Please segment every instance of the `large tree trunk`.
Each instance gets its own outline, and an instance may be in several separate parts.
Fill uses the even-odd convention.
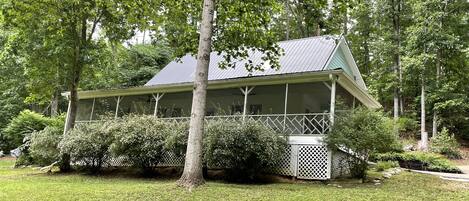
[[[72,73],[72,77],[71,81],[69,85],[70,94],[69,99],[69,104],[67,112],[67,117],[64,128],[64,136],[69,130],[73,129],[75,124],[78,106],[78,90],[79,82],[81,78],[81,74],[84,66],[83,61],[82,52],[86,45],[87,41],[87,22],[86,18],[82,18],[80,25],[80,30],[75,33],[74,55],[72,56],[74,57]],[[70,170],[70,156],[67,154],[62,154],[61,159],[59,167],[61,171],[65,172]]]
[[[204,4],[202,16],[202,20],[197,58],[197,62],[194,85],[190,124],[188,142],[185,160],[184,171],[181,177],[178,181],[178,185],[191,189],[204,183],[202,157],[202,147],[203,131],[205,112],[208,77],[208,69],[210,60],[213,26],[213,18],[215,5],[214,0],[204,0]]]

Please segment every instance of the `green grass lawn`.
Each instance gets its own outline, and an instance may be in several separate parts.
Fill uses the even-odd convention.
[[[431,176],[404,172],[392,178],[377,186],[371,183],[366,184],[339,183],[340,187],[319,182],[305,182],[243,185],[239,184],[230,184],[214,181],[208,181],[204,186],[197,189],[192,192],[176,187],[174,179],[146,179],[134,177],[110,175],[104,176],[89,176],[77,173],[63,174],[56,173],[52,174],[47,174],[31,168],[12,169],[13,160],[0,160],[0,200],[469,200],[469,183],[463,183],[447,181]]]

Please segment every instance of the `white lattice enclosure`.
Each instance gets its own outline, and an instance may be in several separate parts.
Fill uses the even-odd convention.
[[[324,180],[330,178],[330,153],[325,145],[300,145],[298,149],[298,169],[297,178],[304,179],[311,179]]]
[[[297,161],[295,158],[295,153],[294,155],[293,149],[291,145],[289,145],[286,150],[286,151],[279,161],[275,164],[275,166],[271,171],[270,169],[269,173],[287,176],[295,176],[296,168],[295,169],[296,165],[295,162]]]

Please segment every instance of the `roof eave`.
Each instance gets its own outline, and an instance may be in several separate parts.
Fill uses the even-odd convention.
[[[284,74],[240,78],[219,80],[213,80],[208,82],[208,89],[214,89],[233,88],[245,86],[251,86],[268,85],[290,83],[315,82],[329,80],[329,74],[343,74],[343,70],[327,70],[325,71],[320,71]],[[130,88],[101,90],[79,91],[78,94],[79,99],[101,98],[105,97],[122,96],[139,95],[157,93],[170,93],[192,91],[193,87],[193,82],[187,82],[185,83],[180,83],[160,85],[135,87]],[[68,97],[70,93],[65,91],[62,95]]]

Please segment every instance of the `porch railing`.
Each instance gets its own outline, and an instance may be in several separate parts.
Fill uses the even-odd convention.
[[[250,120],[255,121],[280,133],[288,135],[317,135],[326,134],[330,127],[329,113],[307,113],[305,114],[279,114],[257,115],[246,115],[244,120]],[[205,120],[208,121],[212,120],[225,121],[237,121],[242,122],[243,118],[243,115],[225,115],[221,116],[206,116]],[[161,118],[162,120],[169,121],[180,122],[185,121],[189,121],[191,117],[174,117],[170,118]]]
[[[244,120],[250,120],[255,121],[280,133],[287,135],[319,135],[326,134],[330,127],[329,113],[306,113],[304,114],[278,114],[256,115],[246,115]],[[223,115],[221,116],[206,116],[205,119],[207,121],[213,120],[224,121],[236,121],[243,122],[243,115]],[[190,120],[190,117],[172,117],[168,118],[159,118],[164,121],[177,122],[186,122]],[[77,123],[96,122],[96,120],[92,121],[77,121]]]

